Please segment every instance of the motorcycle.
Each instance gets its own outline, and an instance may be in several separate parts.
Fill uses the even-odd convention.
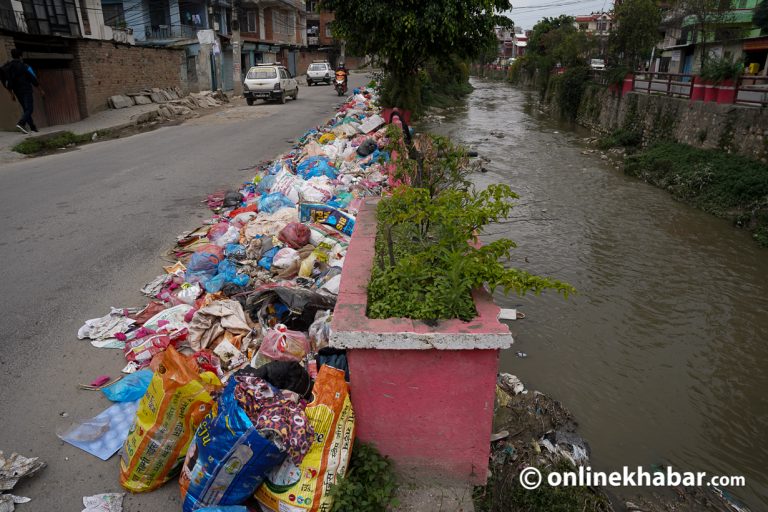
[[[336,77],[334,80],[334,86],[338,96],[343,96],[347,91],[347,84],[346,84],[344,79]]]

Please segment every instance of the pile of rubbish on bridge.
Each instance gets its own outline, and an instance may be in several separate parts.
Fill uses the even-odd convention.
[[[236,190],[212,192],[205,201],[214,214],[204,225],[179,237],[164,272],[140,290],[151,300],[143,307],[113,308],[104,317],[87,320],[78,333],[79,339],[89,339],[95,347],[121,350],[126,358],[125,376],[116,381],[105,374],[84,388],[99,389],[115,404],[94,418],[57,432],[60,438],[105,460],[121,450],[119,480],[124,489],[135,493],[151,491],[176,478],[180,486],[184,510],[246,510],[245,505],[267,511],[307,511],[330,510],[329,488],[346,471],[354,441],[355,423],[348,387],[349,374],[344,351],[330,348],[331,322],[347,249],[364,197],[381,195],[389,186],[390,153],[374,90],[357,89],[328,123],[304,134],[290,151],[256,167],[254,177]]]

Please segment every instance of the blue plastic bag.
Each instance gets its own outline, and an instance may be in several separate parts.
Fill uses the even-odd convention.
[[[271,214],[283,208],[295,207],[296,205],[287,197],[283,193],[275,192],[263,196],[259,199],[258,206],[259,211]]]
[[[204,283],[205,288],[208,293],[216,293],[227,283],[233,283],[239,286],[244,286],[248,284],[250,277],[245,274],[238,274],[236,265],[228,260],[222,260],[218,266],[218,273],[213,277]]]
[[[243,245],[235,243],[225,245],[225,256],[229,257],[240,258],[244,258],[246,255],[246,249]]]
[[[276,253],[278,252],[280,248],[279,246],[275,246],[263,254],[261,258],[258,262],[258,265],[267,270],[271,270],[272,262]]]
[[[185,274],[185,280],[190,283],[204,283],[216,275],[218,270],[219,258],[216,254],[203,252],[201,253],[193,253],[188,264]]]
[[[335,180],[338,174],[336,169],[331,165],[327,157],[321,156],[314,156],[306,159],[297,166],[297,174],[306,180],[316,177],[326,176]]]
[[[268,174],[261,179],[257,186],[257,190],[259,194],[263,195],[269,193],[274,184],[275,180],[275,175],[271,174]]]
[[[237,380],[231,377],[226,388],[211,411],[203,420],[198,428],[186,456],[179,481],[182,492],[184,512],[191,512],[207,505],[238,505],[248,499],[262,482],[267,472],[284,461],[285,455],[274,443],[261,435],[233,395]]]
[[[153,371],[149,369],[144,369],[134,373],[129,374],[110,386],[101,389],[104,395],[110,400],[114,402],[129,402],[139,400],[145,395],[153,376]]]

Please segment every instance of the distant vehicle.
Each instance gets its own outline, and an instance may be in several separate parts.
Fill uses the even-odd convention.
[[[516,60],[516,58],[512,57],[507,60],[507,64],[508,66],[512,66]]]
[[[257,99],[264,99],[265,101],[276,100],[284,104],[287,98],[297,99],[299,86],[297,82],[287,69],[278,63],[260,64],[249,69],[243,84],[244,96],[248,105],[253,105]]]
[[[317,83],[324,82],[326,85],[330,85],[332,78],[332,69],[330,63],[326,61],[314,61],[307,67],[307,85],[310,86]]]
[[[605,70],[605,61],[602,59],[591,59],[590,62],[590,68],[593,70],[601,71]]]

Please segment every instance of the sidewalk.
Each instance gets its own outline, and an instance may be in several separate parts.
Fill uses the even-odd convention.
[[[13,147],[27,138],[47,135],[59,132],[68,131],[76,134],[80,134],[109,129],[118,129],[135,125],[139,116],[148,112],[157,110],[160,104],[149,104],[147,105],[137,105],[129,108],[105,110],[78,122],[41,128],[38,134],[26,135],[20,132],[0,131],[0,165],[28,158],[27,156],[13,151]]]

